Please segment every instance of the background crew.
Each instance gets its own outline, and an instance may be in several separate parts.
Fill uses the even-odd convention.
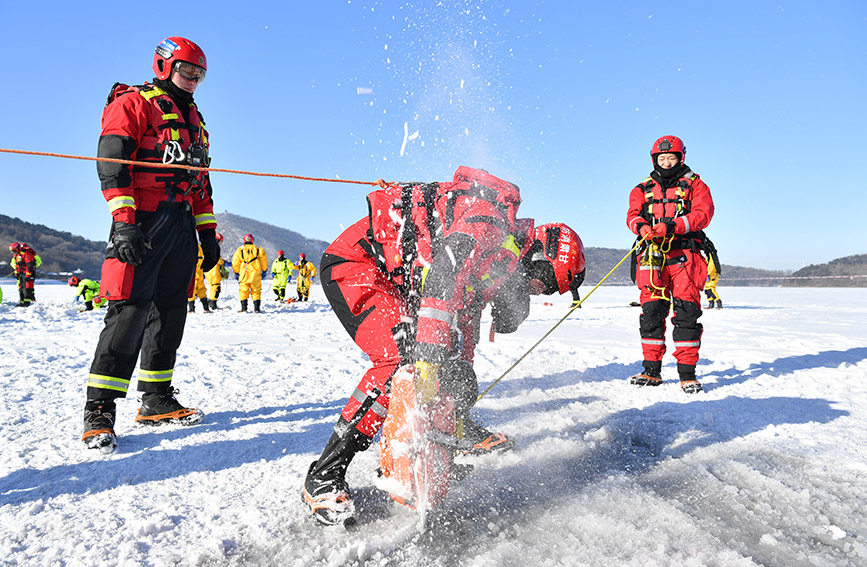
[[[261,313],[261,299],[262,279],[268,268],[267,256],[264,250],[255,245],[253,235],[248,233],[243,238],[243,243],[235,252],[232,259],[232,269],[238,275],[239,285],[240,312],[246,312],[248,307],[248,298],[252,296],[254,312]]]
[[[80,279],[75,276],[71,276],[68,280],[68,285],[77,288],[76,293],[76,299],[83,298],[86,307],[81,311],[91,311],[95,307],[100,308],[105,307],[108,303],[106,299],[100,296],[100,282],[89,279]]]
[[[17,243],[13,242],[10,246],[10,251],[12,255],[10,264],[14,274],[18,282],[19,298],[19,306],[27,307],[33,302],[35,302],[35,286],[36,270],[41,264],[42,260],[32,249],[27,243]]]
[[[316,267],[306,259],[306,254],[301,253],[297,264],[291,266],[298,271],[297,288],[297,293],[298,301],[308,301],[313,279],[317,273]]]
[[[278,256],[271,265],[272,284],[272,288],[276,296],[275,300],[280,301],[284,301],[287,284],[291,276],[293,265],[291,261],[284,257],[284,250],[278,250]]]

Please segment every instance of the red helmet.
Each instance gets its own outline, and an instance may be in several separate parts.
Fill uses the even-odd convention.
[[[153,69],[158,79],[165,80],[170,78],[173,65],[179,61],[187,62],[207,70],[207,64],[205,55],[201,48],[190,40],[177,36],[173,36],[165,39],[156,47],[153,62]]]
[[[224,240],[224,238],[222,234],[217,232],[216,234],[215,232],[215,237],[216,241],[222,243]]]
[[[78,285],[80,281],[78,277],[74,276],[70,276],[68,280],[68,285],[71,286],[76,286]]]
[[[304,261],[306,260],[306,254],[304,253],[300,253],[299,256],[299,260]]]
[[[656,167],[656,155],[663,153],[673,153],[678,155],[680,159],[679,163],[683,164],[685,160],[686,148],[682,140],[676,136],[668,135],[656,140],[653,145],[651,151],[653,166]]]
[[[559,293],[563,294],[572,289],[577,289],[583,282],[585,267],[585,255],[583,243],[577,233],[563,223],[550,223],[536,227],[535,239],[541,243],[541,250],[533,254],[530,259],[533,263],[544,259],[553,269],[553,273]],[[555,291],[552,284],[548,293]]]
[[[245,234],[243,238],[243,242],[246,244],[250,244],[254,243],[254,238],[252,234],[248,233],[246,234]]]
[[[280,256],[284,256],[284,251],[282,250],[278,250],[278,255]]]
[[[20,251],[21,247],[20,243],[14,242],[10,244],[9,248],[10,252],[16,252]]]

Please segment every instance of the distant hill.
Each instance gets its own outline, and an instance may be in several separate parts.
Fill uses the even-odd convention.
[[[0,252],[0,277],[10,273],[8,247],[13,242],[27,242],[42,259],[42,264],[37,273],[40,278],[65,279],[71,273],[88,278],[99,279],[106,245],[106,241],[92,241],[67,232],[57,231],[43,225],[29,223],[13,217],[0,215],[0,245],[4,246]],[[270,264],[275,258],[278,249],[284,250],[286,257],[294,261],[302,251],[317,266],[328,243],[321,240],[309,239],[296,232],[223,211],[217,214],[219,232],[226,238],[222,248],[222,257],[229,261],[246,233],[253,234],[257,245],[265,249]],[[106,237],[110,228],[106,220]]]
[[[243,244],[243,236],[248,233],[252,234],[256,245],[265,249],[270,265],[277,256],[277,250],[284,250],[286,258],[296,262],[300,253],[305,253],[308,260],[312,262],[318,267],[322,255],[325,249],[330,243],[320,240],[310,239],[296,232],[225,211],[216,214],[219,232],[224,236],[224,242],[222,246],[222,255],[228,262],[236,249]]]
[[[28,242],[44,260],[38,276],[64,279],[71,273],[98,280],[104,256],[105,242],[88,240],[82,237],[0,214],[0,276],[6,276],[11,270],[8,266],[8,246],[13,242]],[[794,273],[729,265],[724,263],[720,283],[725,286],[764,286],[867,287],[867,278],[842,278],[790,280],[781,276],[838,276],[867,274],[867,254],[837,259],[825,264],[808,266]],[[270,264],[276,256],[276,251],[281,248],[292,261],[302,252],[317,266],[323,252],[329,243],[321,240],[309,239],[299,233],[225,211],[216,214],[219,230],[225,237],[221,255],[229,261],[246,233],[253,234],[257,245],[265,248]],[[597,283],[627,253],[627,249],[587,247],[587,269],[584,290]],[[632,285],[628,259],[606,280],[605,285]]]
[[[807,266],[793,273],[793,277],[810,277],[810,279],[791,279],[783,281],[783,286],[788,287],[867,287],[867,277],[853,278],[842,277],[840,276],[867,275],[867,254],[860,254],[836,259],[824,264],[812,265]]]
[[[730,265],[722,263],[722,275],[720,279],[720,285],[731,286],[745,286],[768,287],[780,286],[782,280],[778,277],[788,275],[783,271],[774,271]],[[583,289],[596,284],[627,254],[628,249],[616,249],[592,247],[587,247],[585,251],[587,266],[587,272]],[[626,259],[606,281],[603,285],[633,285],[630,274],[630,259]]]
[[[92,241],[67,232],[57,231],[42,225],[29,223],[16,218],[0,214],[0,242],[3,246],[1,260],[7,264],[2,267],[4,277],[12,271],[7,265],[11,256],[8,251],[11,242],[27,242],[42,259],[42,264],[37,272],[39,277],[67,278],[60,273],[74,272],[83,277],[98,279],[104,257],[105,242]],[[106,224],[106,236],[108,235],[109,223],[107,219]]]

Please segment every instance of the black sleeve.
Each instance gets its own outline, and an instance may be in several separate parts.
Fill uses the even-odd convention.
[[[529,281],[522,263],[519,262],[518,268],[500,288],[497,292],[492,302],[492,312],[494,329],[495,333],[511,333],[516,331],[519,325],[529,316],[530,304]]]

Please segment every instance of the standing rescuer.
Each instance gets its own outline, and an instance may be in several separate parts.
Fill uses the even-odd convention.
[[[27,243],[21,243],[13,242],[9,248],[12,255],[11,263],[10,264],[18,281],[19,299],[19,306],[26,307],[30,306],[32,302],[36,302],[35,295],[35,286],[36,270],[41,264],[42,260]]]
[[[216,238],[211,185],[207,171],[98,162],[97,170],[113,222],[101,278],[101,294],[110,301],[88,378],[83,440],[86,447],[111,452],[116,447],[115,420],[115,398],[125,397],[140,353],[138,387],[143,400],[135,420],[141,424],[179,423],[186,426],[201,422],[202,411],[185,407],[177,401],[172,383],[176,355],[185,326],[188,291],[197,264],[197,231],[203,254],[202,270],[210,271],[221,255]],[[168,37],[158,45],[153,59],[154,81],[137,86],[113,85],[103,114],[98,157],[207,167],[209,142],[205,125],[192,96],[205,77],[207,66],[204,51],[193,42],[181,37]]]
[[[666,350],[665,341],[666,318],[672,307],[674,354],[683,391],[690,394],[702,392],[702,384],[695,378],[703,327],[697,320],[701,315],[701,294],[707,275],[707,265],[700,251],[709,246],[703,231],[710,223],[714,213],[714,205],[709,188],[685,163],[686,148],[682,140],[674,136],[663,136],[654,142],[651,151],[653,172],[630,192],[627,225],[634,234],[646,239],[637,253],[634,265],[641,304],[640,327],[644,372],[630,378],[631,385],[654,386],[662,383],[661,372],[663,356]]]
[[[253,235],[248,233],[243,238],[243,243],[235,252],[232,259],[232,269],[238,275],[239,287],[240,312],[247,312],[248,306],[248,298],[252,297],[254,312],[261,313],[261,300],[262,278],[268,268],[267,256],[263,249],[255,245]]]
[[[291,261],[285,257],[283,250],[278,250],[278,256],[271,265],[271,274],[273,279],[272,284],[272,288],[275,294],[275,300],[282,301],[285,299],[285,294],[288,281],[291,275],[293,265]]]
[[[222,280],[228,278],[228,270],[224,267],[225,261],[221,256],[212,269],[204,273],[204,275],[209,287],[208,292],[208,304],[210,311],[218,310],[217,303],[221,290],[221,284]],[[215,236],[218,243],[222,244],[224,237],[218,232]]]
[[[297,293],[298,301],[308,301],[313,280],[317,273],[317,269],[312,262],[307,261],[306,254],[300,253],[298,263],[291,266],[298,270],[297,289]]]

